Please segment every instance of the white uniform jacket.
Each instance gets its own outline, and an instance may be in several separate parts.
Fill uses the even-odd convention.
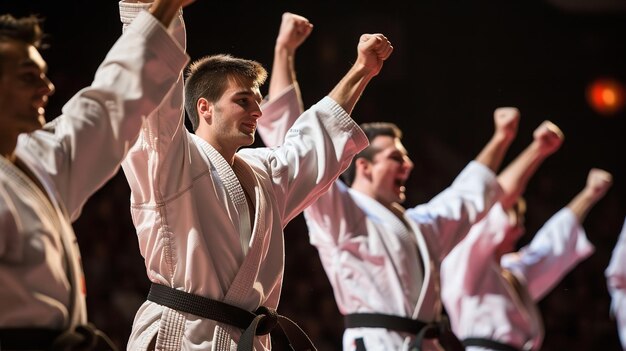
[[[303,114],[289,131],[282,146],[274,148],[241,149],[236,155],[233,167],[208,143],[185,129],[182,105],[182,85],[172,102],[164,105],[146,121],[139,139],[124,162],[123,168],[131,189],[131,210],[149,279],[153,282],[217,300],[251,311],[262,305],[277,308],[281,289],[284,265],[283,227],[324,192],[349,164],[353,156],[367,146],[367,139],[359,127],[338,104],[327,96]],[[231,350],[242,331],[211,320],[179,312],[148,301],[137,312],[128,346],[129,351],[145,350],[156,334],[156,350]],[[264,113],[273,114],[285,108],[281,98],[263,107]],[[270,349],[269,337],[255,337],[255,349]],[[255,211],[249,212],[245,192],[250,196]]]
[[[499,203],[491,209],[485,219],[473,226],[467,237],[447,256],[442,265],[442,298],[454,332],[462,340],[466,338],[485,338],[508,344],[522,350],[539,350],[543,339],[543,327],[540,313],[535,304],[544,296],[578,263],[593,253],[594,248],[588,240],[582,227],[571,210],[564,208],[554,215],[538,232],[529,245],[517,252],[504,255],[499,263],[495,261],[495,250],[504,239],[509,227],[507,215]],[[502,276],[502,267],[513,273],[521,285],[519,292]],[[480,347],[468,347],[467,350],[486,350]]]
[[[623,349],[626,350],[626,218],[617,242],[614,248],[610,262],[605,272],[608,289],[612,299],[611,304],[611,311],[616,320],[618,329],[619,336]]]
[[[471,162],[451,186],[428,203],[405,211],[405,221],[410,224],[410,229],[389,210],[373,199],[349,188],[341,181],[336,181],[326,193],[304,211],[311,242],[318,249],[321,260],[333,289],[338,308],[342,314],[359,313],[381,313],[429,321],[439,320],[441,313],[441,304],[439,294],[439,264],[443,258],[467,233],[472,225],[482,217],[500,196],[501,190],[493,172],[478,162]],[[355,350],[355,339],[362,338],[367,350],[397,350],[406,349],[415,336],[379,328],[351,328],[344,331],[343,350]],[[298,105],[296,95],[284,94],[281,99],[290,98],[289,109],[265,116],[260,120],[258,131],[267,145],[275,145],[280,142],[281,134],[298,117],[294,113]],[[439,346],[427,339],[424,343],[425,350],[436,350]]]
[[[173,85],[188,60],[182,49],[171,38],[159,22],[146,12],[140,16],[132,27],[119,39],[97,71],[92,85],[80,91],[63,107],[61,116],[46,124],[43,129],[28,135],[20,135],[15,153],[44,187],[44,192],[19,169],[5,158],[0,157],[0,328],[13,327],[38,327],[62,329],[86,322],[84,282],[79,253],[71,221],[77,218],[86,200],[111,177],[115,174],[124,155],[137,138],[143,118],[155,109]]]
[[[374,199],[348,188],[339,180],[315,203],[304,211],[311,243],[317,247],[323,265],[331,283],[339,310],[343,314],[358,313],[380,313],[418,319],[426,322],[439,320],[441,312],[439,273],[440,262],[456,243],[461,240],[475,221],[479,220],[497,199],[501,191],[493,173],[480,163],[472,162],[460,174],[450,187],[426,204],[407,210],[404,217],[410,227],[405,226],[400,219]],[[344,332],[343,350],[354,350],[355,339],[362,338],[367,350],[398,350],[406,348],[415,336],[378,328],[350,328]],[[426,340],[425,350],[437,349],[434,343]]]

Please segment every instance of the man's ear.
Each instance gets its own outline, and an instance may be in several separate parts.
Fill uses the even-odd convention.
[[[360,157],[355,160],[355,173],[357,174],[359,173],[369,177],[370,172],[371,168],[371,162],[367,160],[367,159],[363,157]]]
[[[209,124],[211,124],[211,121],[214,109],[214,105],[206,99],[204,98],[199,98],[197,102],[197,106],[196,106],[198,113],[199,118],[200,120],[204,120]]]

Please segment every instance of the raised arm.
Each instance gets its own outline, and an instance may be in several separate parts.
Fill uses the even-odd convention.
[[[501,262],[503,266],[511,270],[517,274],[525,277],[531,296],[537,301],[547,294],[563,277],[581,261],[591,255],[594,250],[593,245],[589,241],[582,225],[585,216],[595,203],[602,198],[611,185],[611,176],[608,172],[593,168],[589,173],[585,187],[566,207],[551,217],[537,233],[529,245],[523,248],[519,252],[503,256]]]
[[[291,85],[295,86],[301,104],[300,92],[297,84],[295,68],[295,56],[297,48],[308,38],[314,26],[305,17],[287,12],[282,15],[282,19],[274,50],[274,57],[270,80],[269,91],[269,100],[273,99]],[[302,104],[300,109],[303,110]]]
[[[493,136],[474,160],[490,168],[493,172],[497,172],[510,145],[516,136],[519,122],[520,114],[518,109],[513,107],[503,107],[495,109],[494,118],[495,130]]]
[[[283,13],[282,19],[277,38],[274,52],[274,60],[271,72],[268,100],[262,105],[263,117],[258,120],[257,132],[267,147],[272,147],[282,144],[286,133],[303,111],[303,104],[299,86],[296,78],[295,63],[295,56],[297,48],[302,44],[311,33],[313,26],[306,18],[292,13]]]
[[[44,126],[44,132],[54,133],[56,138],[36,138],[39,143],[46,143],[45,148],[30,142],[24,145],[46,150],[52,156],[39,158],[36,163],[44,163],[44,167],[55,171],[51,173],[60,195],[73,220],[77,218],[82,206],[89,197],[116,173],[130,146],[136,141],[144,118],[157,108],[175,82],[189,59],[168,33],[163,29],[170,17],[171,7],[178,9],[183,0],[161,1],[157,17],[141,12],[111,49],[97,71],[92,84],[79,92],[62,107],[63,115]],[[67,157],[59,159],[59,153]]]
[[[171,23],[180,9],[194,2],[196,0],[120,0],[120,13],[122,21],[124,24],[124,31],[134,18],[139,10],[144,9],[148,10],[166,29]]]
[[[555,125],[549,121],[545,121],[533,132],[533,140],[498,176],[498,180],[504,192],[500,202],[505,210],[510,209],[525,190],[530,178],[534,175],[538,168],[546,158],[558,150],[562,144],[564,137],[560,129]]]
[[[357,49],[358,55],[355,63],[348,72],[334,88],[328,96],[338,103],[349,115],[351,113],[356,103],[371,79],[379,73],[382,68],[384,62],[392,53],[393,47],[386,37],[381,34],[363,34],[360,39]]]
[[[585,188],[573,198],[567,206],[574,214],[577,218],[579,223],[582,223],[585,219],[589,211],[605,194],[612,184],[612,175],[604,170],[594,168],[590,170]]]

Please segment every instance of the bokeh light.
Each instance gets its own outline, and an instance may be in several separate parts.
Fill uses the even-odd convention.
[[[624,106],[624,87],[622,83],[615,79],[609,78],[600,78],[593,81],[587,88],[587,99],[589,104],[593,110],[602,115],[613,115],[622,110]]]

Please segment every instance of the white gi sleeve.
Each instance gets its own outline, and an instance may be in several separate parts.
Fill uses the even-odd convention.
[[[290,127],[294,124],[296,120],[302,113],[294,85],[292,84],[278,95],[279,96],[263,103],[261,106],[263,113],[262,117],[258,119],[257,130],[262,140],[267,147],[274,147],[282,144],[286,134]]]
[[[325,97],[302,114],[288,131],[284,143],[279,147],[271,149],[265,148],[251,150],[243,149],[239,152],[244,155],[248,155],[261,160],[269,169],[275,193],[281,207],[279,210],[285,225],[323,194],[348,166],[355,155],[368,145],[367,137],[341,106],[329,97]]]
[[[613,250],[610,262],[605,272],[608,290],[611,296],[611,314],[615,317],[617,324],[619,336],[622,346],[626,351],[626,218],[625,220],[619,238]]]
[[[179,76],[188,59],[179,45],[172,40],[159,21],[144,10],[114,45],[97,71],[92,85],[78,92],[62,109],[63,114],[26,139],[23,146],[40,159],[43,166],[54,179],[60,196],[73,219],[77,218],[83,205],[90,196],[117,172],[120,163],[137,137],[143,118],[153,111],[161,102]]]
[[[502,190],[497,181],[496,176],[489,168],[478,162],[472,161],[467,165],[450,186],[427,203],[406,211],[406,216],[415,222],[419,227],[423,234],[431,238],[430,243],[439,246],[434,252],[440,253],[438,259],[442,260],[455,245],[466,236],[472,226],[483,218],[502,194]]]
[[[537,233],[529,244],[516,253],[504,255],[501,260],[501,266],[525,278],[530,295],[535,301],[539,301],[549,291],[578,263],[592,254],[595,248],[588,240],[584,230],[571,210],[564,208],[551,217]]]

